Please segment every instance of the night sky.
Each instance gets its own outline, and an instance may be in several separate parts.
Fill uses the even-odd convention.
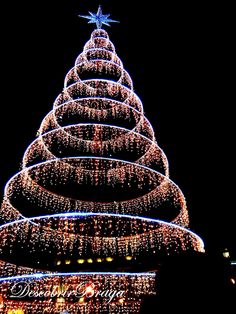
[[[142,100],[146,116],[153,125],[158,143],[167,155],[170,166],[170,177],[182,189],[187,201],[191,222],[191,229],[200,235],[204,240],[208,251],[214,253],[227,247],[235,251],[235,222],[233,218],[235,209],[234,175],[235,171],[234,149],[235,141],[234,134],[235,118],[232,111],[235,104],[234,90],[235,72],[233,46],[234,38],[230,16],[231,8],[221,7],[208,7],[198,4],[163,4],[153,7],[153,1],[148,0],[134,5],[126,6],[132,1],[82,1],[70,0],[59,2],[54,0],[33,2],[28,0],[23,2],[12,1],[1,11],[8,19],[2,23],[1,46],[1,77],[3,81],[1,85],[1,125],[0,183],[1,195],[7,180],[18,170],[24,151],[35,137],[38,128],[43,118],[51,109],[56,96],[62,91],[65,74],[74,64],[75,59],[82,50],[93,29],[93,25],[88,25],[86,21],[77,17],[78,14],[87,14],[88,10],[96,13],[98,4],[102,4],[104,13],[111,13],[111,18],[120,20],[120,24],[115,24],[110,28],[106,27],[118,54],[133,79],[135,91]]]

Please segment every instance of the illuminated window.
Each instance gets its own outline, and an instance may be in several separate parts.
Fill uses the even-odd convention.
[[[128,261],[132,260],[132,256],[126,256],[126,260]]]
[[[86,261],[83,259],[78,259],[77,262],[78,264],[82,264]]]
[[[88,264],[89,263],[93,263],[93,261],[90,257],[89,259],[87,259]]]

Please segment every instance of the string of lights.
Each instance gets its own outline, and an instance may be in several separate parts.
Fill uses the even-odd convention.
[[[185,199],[181,190],[169,177],[168,161],[163,151],[157,143],[151,124],[144,114],[142,102],[134,91],[131,77],[124,68],[106,31],[99,27],[92,32],[90,40],[85,44],[83,51],[77,58],[75,64],[66,75],[63,90],[56,99],[51,110],[44,118],[37,133],[37,137],[27,148],[23,157],[22,169],[7,182],[0,211],[1,222],[0,229],[0,309],[10,314],[35,313],[78,313],[100,313],[104,311],[111,313],[138,313],[142,297],[155,294],[156,274],[152,272],[125,272],[118,264],[121,259],[131,266],[142,256],[153,256],[177,254],[187,251],[204,252],[204,244],[200,237],[188,229],[189,219]],[[34,298],[25,297],[20,299],[9,297],[13,285],[20,281],[30,285]],[[62,292],[75,290],[80,285],[85,286],[85,294],[81,296],[70,295],[36,295],[40,291],[53,291]],[[90,14],[94,22],[99,21],[100,25],[113,21],[99,9],[97,14]],[[115,295],[109,303],[100,292],[101,289],[124,292],[124,296]],[[97,271],[101,267],[107,267],[111,267],[112,271]],[[72,272],[75,262],[77,271]],[[90,271],[94,265],[96,271]],[[65,266],[66,272],[60,271]]]

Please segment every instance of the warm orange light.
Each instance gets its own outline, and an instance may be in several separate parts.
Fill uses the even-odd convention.
[[[100,262],[101,264],[102,260],[101,258],[97,258],[96,260],[99,264]]]
[[[125,298],[121,298],[117,301],[121,304],[123,304],[125,300],[123,299]]]
[[[66,265],[70,265],[71,263],[71,261],[70,260],[66,260],[65,263]]]
[[[56,264],[57,266],[61,265],[61,261],[59,259]]]
[[[89,263],[93,263],[93,261],[90,257],[89,259],[87,259],[88,264]]]
[[[0,294],[0,308],[1,310],[4,306],[4,301],[2,296]]]
[[[126,260],[128,261],[132,260],[132,256],[126,256]]]
[[[78,259],[77,262],[78,264],[82,264],[86,261],[83,259]]]
[[[64,303],[65,301],[66,300],[62,297],[58,298],[57,299],[57,303]]]
[[[16,310],[11,309],[13,310],[8,310],[7,314],[24,314],[24,311],[21,309],[14,309]]]
[[[108,262],[112,262],[113,260],[113,258],[111,257],[107,257],[106,260]]]
[[[78,302],[80,303],[84,303],[84,299],[85,298],[81,297]]]

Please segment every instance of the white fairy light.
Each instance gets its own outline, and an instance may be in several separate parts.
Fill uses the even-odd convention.
[[[52,272],[39,270],[41,252],[55,262],[55,267],[71,267],[75,261],[77,266],[112,264],[119,258],[132,263],[143,254],[157,255],[160,251],[168,254],[190,251],[204,252],[204,244],[200,237],[188,229],[188,213],[184,196],[179,187],[169,179],[169,170],[168,161],[164,153],[157,143],[151,123],[144,115],[142,102],[133,89],[133,82],[116,53],[107,33],[102,29],[97,29],[92,34],[83,51],[76,60],[74,67],[70,69],[65,78],[63,91],[57,97],[50,112],[43,119],[35,140],[29,145],[23,157],[22,169],[7,182],[0,212],[2,223],[0,227],[0,253],[10,260],[17,246],[19,257],[19,264],[26,251],[29,256],[37,256],[37,260],[32,259],[32,268],[0,261],[0,289],[7,308],[13,311],[20,309],[33,314],[42,312],[46,308],[48,313],[63,311],[59,306],[66,306],[68,313],[73,313],[79,308],[82,314],[90,308],[99,312],[104,308],[104,300],[93,301],[88,304],[85,297],[82,302],[70,302],[66,299],[56,304],[46,298],[32,302],[17,301],[7,298],[8,292],[11,282],[22,280],[32,283],[35,289],[42,287],[50,289],[61,282],[62,277],[65,284],[75,286],[82,282],[99,282],[119,290],[124,288],[126,295],[107,306],[106,311],[114,313],[134,313],[138,312],[143,295],[155,295],[155,273],[85,272]],[[100,200],[98,195],[97,200],[85,200],[70,194],[71,190],[63,192],[62,186],[87,187],[88,191],[99,191],[108,188],[117,192],[112,200]],[[28,206],[27,217],[21,213],[21,206]],[[127,196],[122,198],[121,194],[126,188]],[[35,211],[39,212],[41,216],[36,216]]]

